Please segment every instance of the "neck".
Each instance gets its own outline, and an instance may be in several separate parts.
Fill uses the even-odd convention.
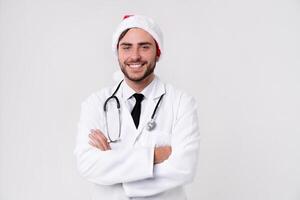
[[[137,93],[139,93],[150,84],[153,80],[155,76],[153,73],[144,79],[140,81],[132,81],[126,78],[125,79],[126,83]]]

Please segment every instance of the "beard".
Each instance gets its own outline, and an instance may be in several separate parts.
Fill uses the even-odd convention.
[[[146,68],[142,73],[140,76],[136,76],[130,72],[130,68],[127,64],[131,62],[127,62],[121,63],[119,60],[119,63],[121,70],[126,78],[131,81],[136,82],[140,82],[144,80],[153,73],[156,66],[156,62],[150,62],[152,63],[139,61],[140,63],[144,63],[143,64],[142,68]]]

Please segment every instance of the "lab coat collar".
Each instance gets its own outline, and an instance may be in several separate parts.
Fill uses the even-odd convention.
[[[158,98],[162,95],[165,94],[166,91],[164,83],[158,78],[160,77],[155,76],[155,85],[154,85],[149,98],[157,99]]]

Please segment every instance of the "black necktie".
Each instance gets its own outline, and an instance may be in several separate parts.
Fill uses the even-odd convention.
[[[136,99],[136,101],[135,105],[131,113],[133,119],[135,124],[136,128],[138,128],[140,116],[141,110],[141,103],[144,97],[144,96],[145,95],[136,93],[132,96]]]

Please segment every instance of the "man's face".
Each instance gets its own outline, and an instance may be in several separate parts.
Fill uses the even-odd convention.
[[[155,68],[156,62],[158,58],[156,54],[156,45],[154,40],[151,35],[142,29],[138,28],[131,28],[119,42],[118,47],[118,60],[122,71],[127,79],[134,82],[140,82],[148,78],[153,75],[153,72]]]

